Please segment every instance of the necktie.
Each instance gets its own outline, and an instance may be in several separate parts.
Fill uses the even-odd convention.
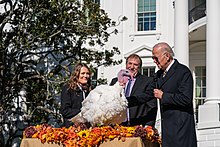
[[[131,82],[130,78],[129,80],[126,88],[125,95],[125,97],[129,97],[130,95]]]
[[[163,77],[165,77],[167,72],[166,69],[163,73]]]
[[[131,80],[129,79],[125,92],[125,97],[129,97],[130,95],[131,84]],[[128,124],[126,125],[130,125],[130,119],[129,108],[127,108],[127,117],[125,121],[126,123],[126,120]]]

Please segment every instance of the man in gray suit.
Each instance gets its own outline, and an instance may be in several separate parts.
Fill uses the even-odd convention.
[[[195,124],[192,99],[193,99],[193,79],[189,68],[184,65],[179,63],[176,59],[173,58],[174,54],[170,46],[166,42],[156,44],[153,48],[152,57],[154,61],[160,70],[157,73],[157,77],[158,79],[156,83],[157,87],[152,88],[154,97],[160,100],[160,104],[162,121],[162,147],[197,147],[197,143],[195,129]]]
[[[125,95],[128,101],[128,107],[129,107],[127,115],[128,119],[123,123],[122,124],[127,126],[142,125],[144,126],[149,125],[154,127],[156,118],[157,110],[157,105],[156,100],[154,97],[149,98],[147,94],[147,90],[148,86],[152,83],[153,79],[154,78],[147,77],[146,75],[142,75],[139,71],[140,71],[142,65],[142,61],[140,57],[136,54],[131,54],[126,60],[126,69],[129,69],[134,76],[133,80],[127,83],[125,87],[125,91],[126,91]],[[111,81],[110,85],[114,85],[117,81],[117,78],[115,78]]]

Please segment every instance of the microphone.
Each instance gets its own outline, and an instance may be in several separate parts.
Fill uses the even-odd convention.
[[[155,73],[154,76],[155,88],[158,89],[158,80],[157,73]]]
[[[157,89],[159,89],[158,80],[161,76],[163,74],[163,70],[161,70],[157,71],[154,75],[154,79],[155,87]]]

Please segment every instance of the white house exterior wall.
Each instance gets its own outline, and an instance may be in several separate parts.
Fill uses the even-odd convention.
[[[98,78],[106,78],[109,83],[111,79],[116,76],[118,71],[122,68],[125,68],[125,56],[129,53],[136,53],[140,55],[143,59],[143,66],[156,66],[151,59],[151,57],[143,57],[146,56],[151,56],[151,50],[154,45],[159,42],[164,41],[168,42],[173,47],[174,33],[174,15],[173,0],[157,0],[157,30],[149,32],[140,32],[136,31],[137,29],[137,12],[136,14],[137,6],[137,0],[115,0],[111,1],[101,0],[101,5],[103,9],[107,12],[112,20],[118,21],[118,18],[125,16],[129,19],[121,23],[117,28],[119,31],[118,35],[116,36],[113,35],[106,46],[106,49],[110,49],[114,46],[120,47],[121,55],[116,57],[116,59],[122,59],[123,63],[120,65],[112,67],[100,67],[98,71]],[[143,50],[138,51],[138,49],[143,46],[147,47],[145,53],[143,53]]]
[[[102,0],[101,3],[102,6],[113,20],[117,20],[119,16],[125,16],[129,19],[124,22],[118,27],[119,33],[115,40],[111,38],[108,44],[106,49],[110,48],[113,46],[118,46],[121,52],[121,56],[117,56],[118,59],[123,59],[124,62],[120,65],[113,67],[102,68],[101,72],[98,74],[102,76],[102,78],[107,78],[108,82],[114,77],[115,77],[119,69],[125,67],[125,58],[131,53],[137,53],[142,57],[143,61],[143,66],[155,66],[148,56],[150,56],[153,45],[158,42],[167,41],[173,48],[175,41],[174,36],[174,29],[175,23],[179,23],[174,21],[174,11],[173,2],[182,2],[178,0],[157,0],[157,30],[155,31],[144,33],[146,32],[136,32],[136,14],[137,0],[132,1],[128,0],[110,1]],[[218,45],[216,47],[216,43],[219,44],[219,28],[214,31],[216,27],[212,27],[206,30],[206,23],[213,23],[209,26],[218,26],[212,22],[216,22],[217,16],[219,21],[219,14],[220,9],[219,0],[214,0],[206,2],[206,5],[212,5],[212,14],[206,14],[207,16],[200,19],[196,21],[189,26],[187,35],[189,35],[189,51],[187,55],[189,58],[189,66],[193,74],[195,80],[195,66],[206,66],[206,70],[215,71],[214,68],[218,68],[216,71],[220,71],[217,65],[218,61],[213,62],[213,64],[207,64],[207,56],[213,61],[212,57],[207,55],[207,52],[211,51],[211,53],[215,55],[215,51],[219,52]],[[219,128],[220,124],[219,120],[220,116],[220,107],[218,102],[213,104],[204,104],[199,107],[199,123],[195,126],[197,127],[198,147],[220,147],[220,133]],[[207,40],[213,42],[207,45],[206,38],[202,38],[201,40],[201,36],[195,36],[193,35],[200,35],[199,33],[195,34],[195,31],[200,31],[203,30],[203,36],[205,37],[208,30],[213,31],[212,35],[208,36]],[[207,94],[209,91],[213,91],[213,88],[217,90],[213,85],[217,85],[213,82],[209,84]],[[208,18],[215,18],[208,22],[207,22],[206,18],[209,15],[213,15]],[[213,98],[207,95],[207,99],[214,103]],[[215,42],[212,41],[214,36],[217,37]],[[206,75],[210,78],[215,78],[208,75]],[[194,41],[190,38],[194,37]],[[218,82],[220,80],[215,80],[215,82]],[[211,72],[207,71],[206,74]],[[183,35],[186,33],[184,31]],[[219,100],[219,97],[216,98]],[[175,53],[175,47],[174,50]]]
[[[150,56],[152,48],[156,43],[164,41],[169,43],[173,48],[174,44],[174,28],[175,24],[174,17],[174,5],[175,0],[157,0],[157,27],[156,31],[146,32],[137,32],[137,16],[136,12],[137,8],[137,0],[100,0],[101,6],[109,15],[109,17],[117,22],[124,16],[125,16],[129,19],[116,27],[119,31],[117,35],[112,35],[109,40],[109,42],[102,48],[107,50],[117,46],[121,50],[121,55],[116,55],[114,59],[122,59],[123,63],[119,65],[110,67],[98,67],[98,78],[107,78],[108,83],[117,73],[121,68],[125,68],[125,57],[132,53],[136,53],[142,57],[143,61],[143,66],[155,66]],[[196,66],[206,66],[208,71],[210,80],[207,89],[208,93],[207,98],[210,102],[203,105],[199,108],[199,122],[197,125],[198,147],[220,147],[220,109],[219,100],[220,102],[219,93],[219,73],[220,69],[219,62],[220,31],[219,27],[220,21],[220,0],[206,0],[209,10],[207,14],[211,19],[202,18],[193,23],[189,27],[189,37],[193,36],[193,32],[207,25],[207,39],[201,40],[200,41],[196,40],[189,42],[189,66],[193,74],[194,80],[195,78],[194,70]],[[0,12],[3,9],[3,5],[0,5]],[[207,56],[207,52],[211,52],[211,54]],[[212,97],[216,97],[217,101]],[[216,95],[213,95],[216,91]]]

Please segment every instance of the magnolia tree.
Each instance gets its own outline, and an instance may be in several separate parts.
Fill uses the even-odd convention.
[[[117,24],[109,18],[106,12],[100,8],[99,4],[95,3],[91,0],[85,0],[81,1],[77,0],[0,0],[0,76],[0,113],[6,114],[9,112],[25,114],[25,119],[34,122],[44,121],[47,122],[51,115],[58,117],[60,88],[65,81],[69,78],[72,68],[77,62],[84,62],[90,65],[94,65],[97,67],[103,65],[105,66],[118,64],[122,62],[113,59],[114,54],[121,54],[116,46],[110,50],[104,48],[109,36],[117,34],[117,29],[113,29]],[[127,20],[124,16],[121,21]],[[0,119],[3,123],[4,118]]]

